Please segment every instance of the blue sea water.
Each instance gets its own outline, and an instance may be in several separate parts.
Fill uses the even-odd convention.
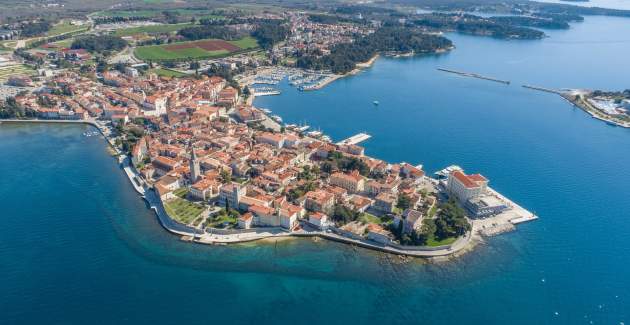
[[[567,31],[549,31],[550,38],[539,41],[506,41],[452,34],[457,49],[447,55],[401,59],[380,58],[372,68],[354,77],[339,80],[320,91],[302,93],[285,85],[281,96],[257,99],[256,105],[269,108],[290,123],[305,122],[339,139],[363,130],[375,136],[365,144],[367,153],[386,160],[420,163],[431,172],[453,163],[488,176],[492,186],[542,217],[537,221],[522,226],[515,232],[493,238],[473,252],[451,263],[429,265],[417,260],[400,266],[384,255],[325,241],[297,240],[222,247],[184,243],[164,231],[108,153],[103,138],[81,136],[90,127],[75,125],[30,125],[0,124],[0,222],[0,324],[123,324],[130,323],[243,324],[310,323],[475,324],[617,324],[630,322],[630,253],[629,192],[630,131],[598,122],[554,95],[522,89],[519,84],[527,83],[550,87],[628,89],[630,69],[626,59],[630,49],[630,20],[591,17]],[[438,67],[466,70],[513,81],[510,86],[452,75],[434,70]]]

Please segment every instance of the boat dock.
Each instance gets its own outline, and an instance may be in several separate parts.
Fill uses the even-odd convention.
[[[447,69],[441,68],[437,68],[437,70],[450,73],[455,74],[462,76],[469,77],[486,80],[505,84],[509,85],[510,81],[498,79],[496,78],[480,75],[475,73],[471,73],[454,70]]]
[[[558,90],[543,87],[528,85],[522,85],[523,89],[524,88],[546,92],[561,95],[563,95],[563,92]]]
[[[506,204],[510,208],[494,216],[482,219],[476,219],[472,221],[474,230],[484,236],[494,236],[503,233],[512,231],[516,229],[516,225],[538,219],[539,217],[533,213],[527,210],[491,188],[488,188],[488,193]]]
[[[340,145],[354,145],[362,142],[368,140],[372,136],[366,133],[359,133],[335,144]]]
[[[259,90],[261,91],[254,90],[253,92],[253,96],[256,97],[267,96],[280,95],[281,93],[280,91],[276,90]]]

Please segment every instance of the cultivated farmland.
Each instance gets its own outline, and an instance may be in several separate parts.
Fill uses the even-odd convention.
[[[142,60],[161,61],[195,59],[217,58],[227,56],[231,54],[251,49],[258,47],[256,40],[250,37],[248,37],[234,41],[228,41],[213,39],[202,40],[150,46],[144,46],[136,48],[135,52],[135,56]]]

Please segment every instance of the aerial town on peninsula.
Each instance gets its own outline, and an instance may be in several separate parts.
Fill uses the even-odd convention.
[[[16,96],[14,104],[35,113],[39,119],[51,121],[82,121],[91,123],[100,129],[120,155],[120,160],[133,185],[156,209],[165,227],[189,240],[202,243],[234,243],[281,236],[317,236],[404,255],[431,256],[448,255],[469,246],[475,237],[470,233],[487,234],[509,230],[517,223],[537,218],[489,188],[487,179],[479,174],[468,175],[455,166],[444,170],[440,180],[427,177],[421,167],[406,163],[390,163],[364,155],[364,149],[353,142],[356,137],[334,144],[289,127],[282,127],[253,106],[221,77],[171,78],[149,74],[145,79],[130,69],[124,74],[116,71],[103,73],[103,80],[95,81],[72,72],[59,73],[46,83],[47,91]]]
[[[338,142],[306,125],[284,124],[281,117],[254,105],[255,97],[281,94],[275,86],[284,80],[301,91],[317,90],[344,76],[369,66],[379,55],[396,56],[443,53],[455,47],[442,33],[451,31],[510,39],[541,38],[540,31],[526,27],[568,28],[567,22],[581,20],[579,14],[559,14],[544,5],[514,8],[527,18],[483,17],[470,14],[426,12],[419,10],[345,6],[332,10],[249,11],[221,9],[163,11],[108,10],[91,14],[84,18],[64,18],[54,23],[41,19],[16,20],[2,25],[0,56],[0,116],[4,121],[75,122],[93,124],[110,144],[135,189],[149,202],[165,228],[189,241],[211,244],[224,244],[291,236],[315,236],[397,254],[428,257],[452,255],[480,241],[482,237],[515,229],[513,225],[538,218],[488,186],[490,180],[479,174],[467,174],[459,166],[450,166],[434,175],[426,175],[419,162],[389,162],[365,155],[360,143],[371,136],[362,133]],[[593,115],[615,125],[628,126],[629,91],[619,92],[550,89],[528,86],[524,87],[558,93]],[[446,72],[509,84],[509,82],[476,74],[439,68]],[[97,131],[87,131],[86,136],[96,135]]]

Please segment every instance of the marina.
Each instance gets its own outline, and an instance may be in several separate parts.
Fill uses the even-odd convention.
[[[317,90],[322,88],[341,77],[343,76],[320,71],[314,71],[295,68],[279,67],[275,67],[258,71],[252,76],[242,78],[240,83],[255,87],[259,85],[278,85],[284,80],[286,80],[290,86],[295,88],[300,91],[308,91]],[[275,95],[274,91],[270,91],[269,95],[271,95]],[[264,95],[256,94],[260,96],[268,95],[268,93],[264,91]]]

